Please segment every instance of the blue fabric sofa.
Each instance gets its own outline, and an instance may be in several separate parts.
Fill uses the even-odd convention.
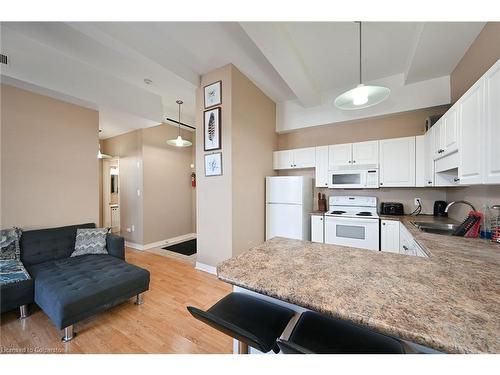
[[[95,228],[95,223],[77,225],[38,230],[32,230],[23,232],[20,243],[21,251],[21,260],[34,281],[34,299],[36,303],[49,317],[58,329],[65,329],[65,334],[62,340],[67,341],[73,338],[73,324],[97,313],[104,311],[137,295],[137,301],[141,302],[140,295],[149,289],[150,276],[149,271],[125,262],[124,239],[114,234],[108,234],[106,241],[107,255],[86,255],[74,257],[69,257],[74,250],[77,228]]]

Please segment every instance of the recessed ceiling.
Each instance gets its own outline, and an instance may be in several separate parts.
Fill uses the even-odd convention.
[[[2,52],[9,55],[10,65],[2,70],[2,75],[14,82],[20,82],[87,103],[101,111],[103,138],[161,122],[165,116],[177,117],[176,99],[183,99],[183,120],[195,126],[195,91],[199,84],[201,75],[231,62],[278,104],[296,100],[302,107],[313,108],[320,104],[325,93],[355,85],[358,80],[358,28],[354,22],[254,22],[250,23],[222,22],[24,22],[1,24]],[[367,82],[403,73],[406,83],[414,83],[449,75],[484,25],[480,23],[363,22],[363,75]],[[152,84],[145,84],[144,78],[152,80]]]

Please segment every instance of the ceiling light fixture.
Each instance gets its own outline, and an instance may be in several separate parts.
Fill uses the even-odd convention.
[[[184,102],[181,100],[177,100],[176,103],[178,104],[179,108],[178,131],[178,135],[176,139],[173,139],[167,140],[167,144],[178,147],[188,147],[192,145],[192,142],[182,139],[181,134],[181,106]]]
[[[362,25],[360,21],[358,21],[359,27],[359,83],[355,88],[343,93],[336,98],[334,103],[337,108],[344,110],[352,110],[361,109],[373,106],[380,103],[388,98],[390,94],[390,89],[382,86],[364,85],[362,82]]]

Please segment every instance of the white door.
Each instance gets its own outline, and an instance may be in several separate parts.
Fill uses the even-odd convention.
[[[383,140],[380,141],[380,187],[410,187],[415,186],[415,137],[400,138]]]
[[[369,219],[345,218],[326,216],[325,219],[325,243],[354,247],[373,250],[379,250],[379,220]]]
[[[314,242],[323,243],[324,241],[324,217],[319,215],[312,215],[311,218],[311,241]]]
[[[270,203],[266,205],[266,240],[279,236],[294,239],[303,239],[303,229],[302,225],[303,215],[302,205]]]
[[[453,106],[446,114],[446,117],[443,124],[445,129],[442,144],[444,150],[444,154],[449,154],[455,152],[458,148],[458,137],[457,114],[457,106]]]
[[[311,147],[309,148],[301,148],[293,150],[293,168],[315,168],[315,147]]]
[[[415,139],[415,186],[419,187],[423,187],[427,186],[425,178],[425,165],[426,161],[425,154],[425,136],[416,136]]]
[[[488,184],[500,184],[500,62],[498,62],[488,71],[485,77],[485,107],[486,111],[485,122],[486,127],[485,132],[485,171],[484,182]]]
[[[282,169],[289,169],[293,168],[293,154],[292,150],[285,150],[281,151],[277,151],[273,152],[273,169],[277,170]]]
[[[266,178],[266,203],[279,203],[298,204],[302,204],[303,192],[302,193],[303,179],[299,176],[271,176]]]
[[[480,79],[471,89],[470,88],[459,101],[458,110],[458,116],[460,133],[459,140],[460,149],[458,173],[460,180],[460,184],[482,184],[482,154],[483,150],[482,139],[484,128],[483,124],[484,120],[483,106],[484,80]]]
[[[381,251],[399,253],[400,245],[400,229],[399,225],[400,225],[399,221],[389,220],[381,220]]]
[[[434,135],[434,126],[428,130],[424,136],[424,164],[425,162],[424,169],[424,178],[425,186],[431,187],[434,183],[434,159],[433,155]]]
[[[329,146],[329,170],[334,170],[336,166],[348,165],[352,164],[352,144],[345,144],[333,145]]]
[[[316,166],[315,167],[315,187],[328,187],[328,146],[321,146],[315,148],[315,152],[316,156],[315,159]]]
[[[379,141],[370,141],[366,142],[352,143],[352,164],[377,164],[378,166],[379,160]]]

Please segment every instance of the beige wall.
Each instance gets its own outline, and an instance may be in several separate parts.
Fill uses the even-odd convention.
[[[198,184],[197,193],[197,227],[198,249],[197,261],[214,267],[222,261],[240,253],[265,239],[265,176],[274,174],[272,167],[272,151],[277,147],[277,137],[275,132],[276,104],[270,99],[247,78],[232,65],[227,65],[203,76],[201,86],[197,91],[197,134],[199,141],[196,150]],[[223,176],[205,177],[204,169],[203,120],[203,86],[222,79],[222,138]]]
[[[144,233],[143,226],[143,191],[142,170],[143,166],[142,159],[142,132],[138,130],[103,140],[101,148],[102,152],[119,158],[119,183],[120,205],[120,221],[121,233],[125,240],[137,244],[143,244]],[[136,229],[132,232],[127,232],[126,228],[132,228],[132,224]],[[140,196],[136,193],[140,190]]]
[[[197,207],[196,223],[197,233],[197,262],[213,266],[231,257],[232,252],[232,151],[231,135],[232,131],[232,119],[231,110],[232,106],[231,65],[227,65],[202,76],[201,87],[197,89],[196,98],[196,121],[197,125],[196,138],[199,140],[196,145],[197,197],[196,201]],[[222,152],[222,164],[223,176],[205,177],[204,166],[203,117],[204,106],[203,101],[203,87],[222,79],[222,114],[221,118],[222,134],[222,150],[217,150]]]
[[[143,194],[144,235],[143,242],[147,244],[190,233],[193,231],[192,222],[192,202],[191,171],[190,164],[193,163],[192,150],[195,145],[193,132],[182,130],[182,137],[193,142],[193,146],[188,148],[179,148],[167,145],[166,140],[176,138],[178,133],[178,128],[163,124],[142,130],[143,180],[144,196]]]
[[[276,104],[269,98],[244,75],[234,67],[232,68],[232,177],[233,191],[232,195],[233,239],[233,257],[265,240],[265,177],[276,174],[272,167],[272,151],[276,149],[277,143],[277,135],[275,131],[276,117]]]
[[[430,116],[445,113],[449,106],[439,106],[435,107],[385,116],[335,124],[330,124],[318,127],[303,129],[287,133],[278,134],[278,149],[281,150],[294,148],[346,143],[419,135],[423,134],[425,130],[425,119]]]
[[[1,85],[1,227],[7,227],[15,225],[25,228],[42,228],[89,222],[99,223],[98,150],[98,112],[51,98],[6,85]]]
[[[450,77],[452,103],[456,102],[500,57],[500,22],[488,22],[485,26],[474,42],[472,44],[455,68]]]

